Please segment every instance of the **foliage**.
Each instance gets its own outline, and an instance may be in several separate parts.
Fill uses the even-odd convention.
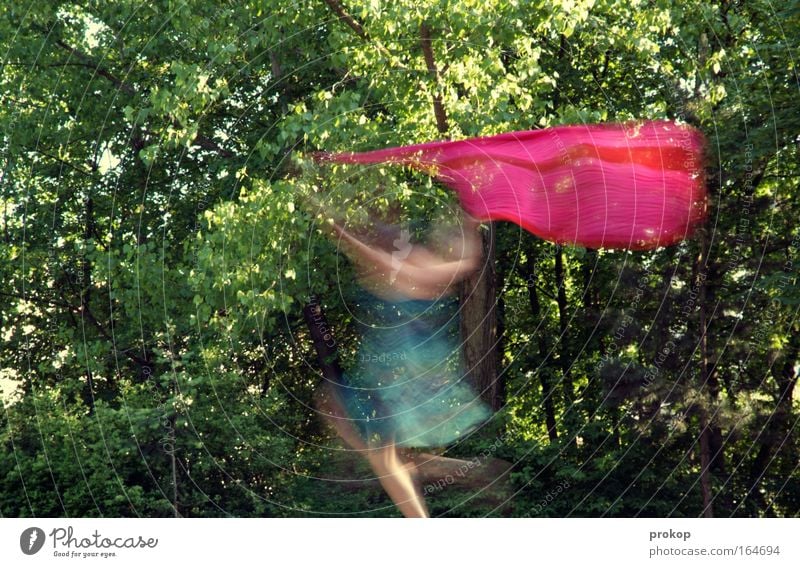
[[[695,124],[706,132],[712,204],[707,227],[697,237],[670,249],[633,253],[558,248],[508,225],[497,226],[496,261],[503,333],[501,359],[506,404],[488,427],[447,453],[466,458],[492,447],[496,457],[513,464],[506,504],[472,503],[470,489],[446,488],[429,499],[434,513],[454,515],[699,516],[711,504],[717,516],[793,516],[800,508],[797,381],[800,344],[798,265],[798,170],[797,55],[800,3],[577,0],[564,2],[371,0],[86,2],[9,0],[0,5],[0,177],[0,382],[6,390],[6,412],[0,416],[0,513],[5,516],[209,516],[397,514],[361,462],[341,450],[312,409],[318,367],[301,311],[312,293],[322,297],[344,363],[355,357],[356,337],[347,303],[357,292],[350,270],[326,237],[315,199],[352,218],[398,204],[405,216],[432,216],[447,193],[426,178],[397,169],[308,169],[310,152],[356,150],[588,121],[670,118]]]

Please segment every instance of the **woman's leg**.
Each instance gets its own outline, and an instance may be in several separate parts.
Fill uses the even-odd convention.
[[[368,459],[384,489],[401,512],[406,517],[429,517],[426,505],[421,493],[410,470],[414,464],[403,462],[395,446],[392,442],[390,445],[374,449],[368,453]]]
[[[348,418],[346,411],[332,387],[326,385],[322,387],[316,400],[317,407],[327,422],[331,424],[339,435],[350,448],[360,452],[370,464],[382,486],[404,516],[409,517],[428,517],[428,513],[421,493],[410,471],[415,465],[402,459],[393,443],[382,447],[368,447],[357,429]]]

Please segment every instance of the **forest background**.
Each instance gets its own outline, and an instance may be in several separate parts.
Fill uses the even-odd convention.
[[[0,371],[4,408],[0,415],[0,515],[5,516],[220,516],[397,515],[365,466],[339,445],[313,409],[312,396],[322,377],[303,309],[314,294],[322,304],[343,365],[355,362],[358,340],[348,303],[357,292],[348,264],[319,229],[319,220],[299,199],[314,183],[291,174],[290,159],[317,150],[357,150],[571,124],[667,118],[699,127],[708,139],[709,219],[702,229],[680,245],[641,253],[551,245],[506,222],[483,226],[487,257],[481,272],[464,285],[475,293],[461,306],[469,377],[495,412],[489,424],[445,452],[448,457],[511,463],[501,496],[445,479],[424,485],[432,514],[463,516],[797,516],[800,511],[800,406],[799,235],[800,125],[797,51],[800,34],[800,2],[661,0],[476,1],[377,0],[76,2],[6,0],[0,7]],[[336,189],[355,204],[399,205],[407,215],[426,216],[449,194],[426,178],[393,167],[364,173],[334,171],[320,194]]]

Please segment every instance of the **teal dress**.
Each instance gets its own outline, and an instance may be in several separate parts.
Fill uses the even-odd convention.
[[[334,385],[334,389],[352,421],[368,444],[379,446],[393,441],[395,445],[409,447],[442,447],[450,444],[479,426],[490,417],[490,411],[466,380],[460,350],[457,299],[450,297],[433,300],[385,300],[362,289],[353,309],[361,331],[361,343],[354,367],[345,372],[340,383]]]

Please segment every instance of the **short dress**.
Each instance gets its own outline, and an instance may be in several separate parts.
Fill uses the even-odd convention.
[[[415,299],[388,300],[361,289],[353,310],[362,335],[355,365],[343,373],[342,380],[332,386],[348,415],[367,443],[373,446],[391,443],[406,447],[445,447],[477,428],[491,416],[490,410],[467,381],[460,350],[457,298],[449,297],[431,300]]]

